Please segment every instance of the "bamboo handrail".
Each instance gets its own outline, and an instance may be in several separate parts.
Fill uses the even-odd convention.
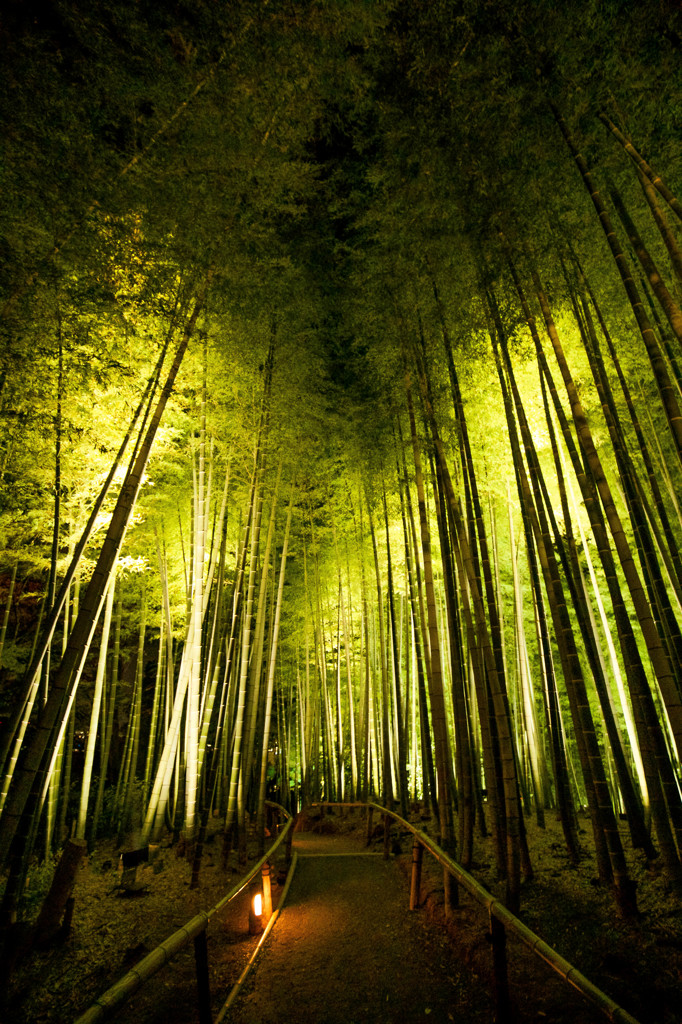
[[[595,985],[575,967],[535,933],[510,911],[465,869],[450,857],[425,833],[393,811],[388,809],[373,801],[346,803],[323,801],[312,806],[368,807],[394,819],[399,825],[413,834],[420,844],[432,854],[437,861],[453,875],[459,884],[487,909],[491,917],[513,933],[564,980],[616,1024],[640,1024],[636,1019]]]
[[[616,1024],[640,1024],[637,1020],[595,985],[567,960],[523,923],[465,869],[445,853],[429,836],[395,812],[373,801],[347,803],[324,801],[312,806],[366,807],[380,812],[414,835],[417,842],[424,848],[489,912],[497,965],[501,960],[506,975],[506,964],[504,957],[505,929],[509,929],[536,955],[577,991]],[[192,940],[204,935],[210,919],[245,888],[292,830],[294,820],[284,808],[273,804],[289,818],[284,828],[268,851],[232,889],[208,911],[199,913],[169,937],[105,992],[76,1020],[74,1024],[96,1024],[112,1014],[140,987]],[[497,924],[499,933],[496,937],[493,921]]]
[[[227,1014],[227,1012],[239,993],[242,985],[262,948],[279,915],[287,896],[292,879],[296,869],[298,854],[294,852],[290,869],[276,909],[273,913],[262,934],[259,941],[242,973],[233,987],[215,1020],[215,1024],[221,1024]]]
[[[268,800],[269,805],[277,808],[288,819],[280,834],[264,855],[237,883],[226,895],[207,911],[200,912],[167,938],[93,1002],[87,1010],[77,1018],[74,1024],[97,1024],[110,1016],[136,991],[171,960],[177,953],[205,931],[211,918],[243,891],[289,834],[294,824],[294,819],[285,808]]]

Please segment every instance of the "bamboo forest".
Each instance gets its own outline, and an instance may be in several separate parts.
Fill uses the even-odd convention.
[[[682,894],[682,17],[673,0],[250,0],[10,0],[0,15],[0,752],[1,934],[7,951],[31,916],[34,879],[51,877],[68,840],[79,841],[86,855],[168,842],[178,851],[190,888],[202,890],[208,834],[217,830],[217,855],[245,865],[250,837],[263,855],[270,836],[269,800],[294,816],[313,804],[376,802],[404,817],[420,813],[442,850],[475,876],[484,839],[502,903],[521,918],[547,828],[564,873],[586,878],[605,896],[612,919],[647,931],[653,918],[640,904],[645,876],[678,916]],[[457,912],[453,880],[440,869],[446,918]]]

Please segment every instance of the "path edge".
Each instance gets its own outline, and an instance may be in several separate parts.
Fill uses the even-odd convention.
[[[242,986],[257,958],[259,953],[284,906],[291,882],[294,875],[298,860],[298,852],[294,851],[291,864],[277,908],[273,913],[257,945],[238,980],[234,985],[221,1009],[215,1019],[215,1024],[220,1024],[225,1018],[227,1012],[235,1000]]]

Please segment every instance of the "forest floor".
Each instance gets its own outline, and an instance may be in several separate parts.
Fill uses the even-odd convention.
[[[444,921],[442,869],[425,855],[420,912],[408,913],[411,836],[400,837],[402,852],[382,861],[383,828],[378,824],[369,847],[365,846],[365,821],[360,811],[329,815],[316,810],[302,817],[293,842],[300,859],[285,908],[226,1020],[249,1024],[283,1021],[319,1024],[421,1020],[481,1024],[492,1019],[491,988],[492,970],[486,911],[464,893],[451,921]],[[28,955],[13,974],[0,1013],[2,1024],[70,1024],[109,986],[198,911],[210,909],[243,874],[232,853],[227,871],[223,870],[217,821],[204,855],[199,889],[189,890],[190,864],[167,842],[154,863],[141,865],[137,877],[146,886],[138,896],[123,896],[119,887],[118,850],[110,843],[89,855],[76,881],[71,933],[62,944]],[[678,1024],[682,1019],[682,907],[670,892],[659,867],[650,868],[631,850],[628,858],[637,884],[639,916],[625,921],[619,914],[610,893],[598,884],[587,819],[583,823],[583,859],[576,869],[569,864],[558,822],[548,819],[545,830],[527,822],[534,878],[522,886],[521,919],[642,1024]],[[510,993],[519,1020],[582,1024],[606,1019],[510,935],[508,945]],[[194,956],[192,943],[133,997],[116,1018],[131,1024],[188,1024],[197,1020]],[[259,940],[248,934],[248,890],[212,919],[207,933],[214,1019]],[[477,839],[473,875],[495,895],[504,896],[496,877],[490,840]],[[273,904],[276,908],[284,879],[283,853],[273,865]],[[28,888],[36,911],[45,872],[35,871]],[[416,815],[420,827],[435,835],[438,828]]]

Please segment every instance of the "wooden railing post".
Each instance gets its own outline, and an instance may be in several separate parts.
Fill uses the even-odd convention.
[[[373,827],[373,818],[374,810],[373,806],[368,808],[367,822],[366,847],[370,845],[372,835]]]
[[[490,941],[492,946],[495,1007],[495,1024],[509,1024],[511,1018],[510,1011],[506,949],[506,931],[504,926],[494,915],[491,908],[490,915]]]
[[[384,834],[383,853],[383,857],[385,860],[389,859],[390,851],[390,837],[391,819],[389,815],[385,813],[384,818]]]
[[[411,879],[410,900],[409,909],[412,910],[418,909],[420,904],[420,892],[423,854],[423,846],[416,837],[413,844],[412,859],[412,868]]]
[[[262,868],[263,903],[263,919],[266,924],[270,919],[272,915],[271,879],[270,876],[270,867],[267,862]]]
[[[410,909],[417,907],[420,893],[418,879],[424,849],[432,855],[479,904],[488,908],[490,915],[490,930],[488,937],[492,947],[494,972],[495,1024],[511,1024],[512,1010],[509,997],[506,954],[506,927],[567,983],[601,1011],[609,1020],[629,1024],[639,1024],[635,1018],[603,992],[498,901],[445,851],[441,850],[427,834],[395,815],[399,826],[414,834],[413,858]],[[199,1009],[198,1024],[212,1024],[206,928],[210,919],[240,893],[284,842],[284,835],[280,835],[266,855],[209,911],[200,913],[171,935],[114,985],[108,989],[79,1017],[75,1024],[100,1024],[128,1000],[130,995],[153,976],[194,939]],[[372,833],[373,808],[367,802],[367,842],[369,846]],[[384,823],[384,837],[390,837],[390,816],[386,813]],[[294,819],[290,820],[286,833],[290,844],[293,832]],[[217,1018],[222,1021],[230,999]]]
[[[212,1024],[210,988],[206,929],[204,929],[194,937],[194,944],[196,968],[198,1001],[199,1019],[199,1024]]]
[[[290,866],[292,857],[292,850],[293,834],[295,827],[295,818],[287,834],[285,846],[285,860],[287,868]]]

